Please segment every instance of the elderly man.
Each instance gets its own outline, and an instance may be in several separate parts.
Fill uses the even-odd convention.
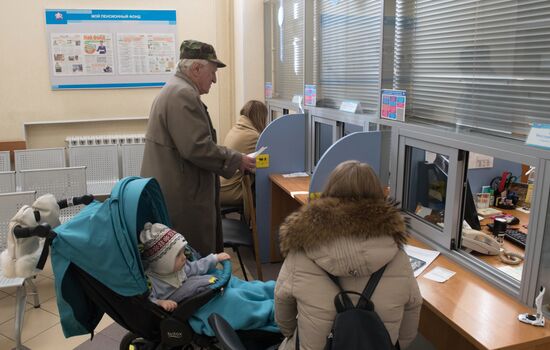
[[[168,81],[154,101],[150,112],[141,175],[145,177],[155,177],[159,182],[166,201],[173,229],[185,236],[192,246],[203,255],[223,251],[223,243],[219,199],[219,175],[229,179],[238,170],[242,172],[254,169],[255,159],[217,144],[216,132],[212,124],[206,105],[200,100],[200,95],[208,93],[212,84],[216,82],[216,72],[218,67],[226,67],[218,58],[212,45],[192,40],[184,40],[180,47],[180,60],[175,76]]]

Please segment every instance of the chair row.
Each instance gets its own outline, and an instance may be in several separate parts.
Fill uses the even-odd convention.
[[[0,192],[5,192],[21,190],[21,173],[26,170],[37,169],[52,169],[63,168],[67,166],[66,157],[70,167],[85,166],[88,189],[89,193],[98,195],[110,193],[111,188],[120,178],[128,176],[139,176],[143,156],[144,144],[105,145],[87,145],[75,147],[61,148],[15,150],[15,186],[7,179],[12,177],[9,165],[9,153],[7,157],[8,167],[0,168],[5,173],[0,173],[0,186]],[[2,154],[0,159],[6,158]],[[0,165],[4,164],[0,160]]]

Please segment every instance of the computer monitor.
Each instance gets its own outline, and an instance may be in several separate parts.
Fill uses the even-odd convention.
[[[466,181],[466,189],[464,199],[463,219],[468,223],[471,228],[477,230],[481,230],[481,226],[480,224],[474,199],[469,182],[470,181]],[[438,153],[434,162],[435,167],[447,178],[448,169],[449,163],[448,158]]]
[[[423,162],[419,162],[418,173],[418,179],[426,179],[418,183],[416,200],[423,206],[441,212],[445,210],[445,193],[446,189],[441,186],[446,186],[448,178],[448,160],[444,155],[437,154],[433,163]],[[463,218],[469,224],[472,229],[480,230],[481,226],[478,217],[474,199],[469,182],[467,180],[466,185],[466,190],[464,195]]]

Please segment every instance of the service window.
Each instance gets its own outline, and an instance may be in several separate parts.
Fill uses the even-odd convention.
[[[398,198],[403,198],[403,210],[411,216],[411,227],[426,238],[447,248],[451,248],[451,239],[456,230],[451,223],[456,219],[461,208],[454,199],[459,182],[456,176],[456,171],[458,164],[458,150],[406,137],[401,137],[400,141],[401,155],[404,159],[405,166],[402,171],[402,179],[398,185]]]
[[[521,281],[527,244],[529,236],[529,226],[531,215],[531,205],[535,191],[535,179],[537,171],[535,166],[510,160],[478,153],[469,152],[466,168],[466,178],[463,195],[462,226],[460,244],[461,250],[493,268],[498,270],[516,281]]]

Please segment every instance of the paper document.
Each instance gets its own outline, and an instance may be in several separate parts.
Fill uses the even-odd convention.
[[[455,274],[455,272],[444,268],[442,267],[437,266],[422,277],[441,283],[446,281],[450,278]]]
[[[414,276],[417,277],[432,263],[439,254],[438,251],[424,249],[409,245],[405,245],[404,248],[405,252],[409,257],[411,264],[412,269],[413,267]]]
[[[292,198],[294,198],[298,195],[308,195],[309,193],[309,191],[293,191],[290,193]]]
[[[259,155],[263,153],[268,147],[266,146],[262,146],[260,149],[252,153],[248,154],[248,156],[254,158]]]
[[[285,178],[298,177],[308,177],[309,175],[305,172],[297,172],[293,173],[285,174],[281,175]]]

